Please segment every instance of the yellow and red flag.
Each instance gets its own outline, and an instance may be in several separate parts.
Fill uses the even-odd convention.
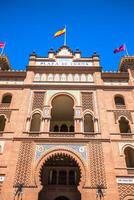
[[[5,46],[5,42],[1,42],[0,40],[0,48],[4,48]]]
[[[54,34],[54,38],[58,37],[64,34],[65,34],[66,30],[66,28],[62,29],[58,31]]]

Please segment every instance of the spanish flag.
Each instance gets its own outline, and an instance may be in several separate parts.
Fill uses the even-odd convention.
[[[54,38],[55,38],[62,35],[66,32],[66,28],[65,28],[63,29],[62,29],[58,31],[54,34]]]

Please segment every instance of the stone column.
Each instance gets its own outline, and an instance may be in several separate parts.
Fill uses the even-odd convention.
[[[43,125],[42,130],[44,132],[49,132],[50,130],[50,118],[51,120],[50,111],[50,106],[45,106],[43,110],[43,122],[44,120],[42,127]]]
[[[94,132],[99,132],[98,121],[98,119],[96,118],[94,118]]]
[[[44,132],[44,126],[45,118],[43,117],[41,121],[41,125],[40,132]]]
[[[31,120],[30,119],[32,118],[28,117],[26,123],[26,132],[29,132],[30,130],[30,122]]]
[[[74,109],[74,131],[77,132],[82,132],[82,122],[81,111],[81,107],[80,106],[76,106]]]

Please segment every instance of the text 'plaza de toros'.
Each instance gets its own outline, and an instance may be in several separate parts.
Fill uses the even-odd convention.
[[[40,57],[33,52],[30,56],[28,65],[26,71],[15,71],[11,69],[7,56],[0,56],[0,200],[97,200],[134,200],[134,56],[126,56],[121,59],[118,72],[102,72],[99,57],[95,52],[91,57],[82,57],[81,52],[77,49],[74,53],[68,46],[63,46],[56,51],[50,49],[47,57]]]

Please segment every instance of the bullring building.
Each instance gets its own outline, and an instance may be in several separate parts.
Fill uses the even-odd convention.
[[[0,199],[5,200],[94,200],[98,199],[111,200],[134,200],[134,56],[124,56],[121,60],[117,72],[103,72],[100,63],[99,56],[95,53],[89,57],[82,57],[80,50],[73,51],[67,46],[63,46],[56,51],[51,48],[46,57],[42,57],[33,52],[29,57],[29,61],[25,71],[19,71],[11,69],[9,61],[6,56],[0,56]]]

